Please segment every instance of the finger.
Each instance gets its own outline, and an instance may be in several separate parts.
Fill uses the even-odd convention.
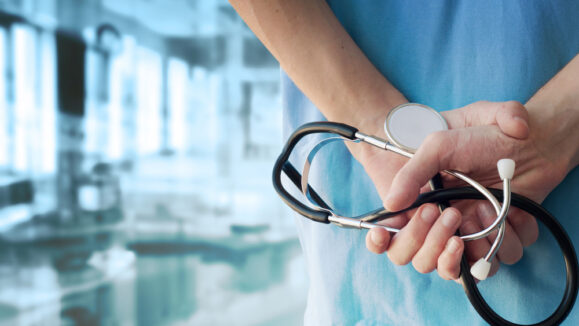
[[[510,101],[501,103],[500,108],[497,112],[496,119],[498,125],[502,132],[511,137],[519,139],[526,139],[530,133],[528,121],[529,117],[526,108],[521,103],[514,101]]]
[[[434,270],[437,264],[438,259],[444,248],[449,238],[452,237],[459,226],[461,221],[461,215],[459,211],[453,208],[446,208],[429,231],[423,244],[412,260],[413,265],[416,270],[421,273],[428,273]]]
[[[537,240],[539,233],[538,225],[535,218],[529,214],[517,208],[512,207],[509,213],[508,219],[509,223],[513,228],[518,236],[524,248],[533,244]]]
[[[480,101],[468,105],[462,108],[443,113],[449,122],[450,129],[493,124],[498,125],[503,133],[511,137],[519,139],[526,139],[529,134],[529,116],[525,107],[519,102],[514,101],[502,102],[492,102]]]
[[[392,211],[400,210],[410,205],[417,197],[421,188],[438,172],[448,167],[449,153],[453,153],[455,138],[455,133],[451,131],[433,133],[428,136],[415,154],[398,172],[395,176],[392,182],[392,186],[384,202],[385,207]]]
[[[487,279],[490,277],[494,276],[498,271],[500,266],[499,261],[498,259],[493,259],[491,263],[491,268],[489,273],[487,277]]]
[[[366,246],[369,251],[377,254],[381,254],[385,252],[388,247],[391,238],[390,234],[386,229],[377,227],[369,230],[366,236]]]
[[[377,254],[381,254],[385,252],[390,244],[391,238],[391,234],[386,230],[382,228],[374,228],[369,230],[366,237],[366,245],[368,250],[372,252]],[[404,227],[408,222],[408,213],[403,213],[379,222],[379,224],[390,227],[400,229]]]
[[[421,247],[429,231],[439,214],[438,209],[432,204],[427,204],[420,207],[416,214],[404,228],[397,234],[393,238],[387,252],[389,258],[395,265],[407,265],[412,259],[412,258]]]
[[[438,273],[440,277],[446,280],[454,280],[458,278],[460,273],[460,262],[464,248],[464,244],[462,240],[457,236],[453,236],[448,240],[445,248],[442,253],[439,257],[437,267]]]
[[[497,253],[497,256],[502,263],[509,264],[513,264],[522,258],[523,252],[523,246],[518,236],[513,228],[512,228],[507,221],[505,224],[505,232],[504,237]],[[497,216],[495,210],[491,207],[489,203],[480,203],[477,208],[477,214],[481,220],[482,225],[486,228],[490,226],[495,220]],[[488,238],[492,242],[494,242],[496,238],[496,233],[491,233]]]

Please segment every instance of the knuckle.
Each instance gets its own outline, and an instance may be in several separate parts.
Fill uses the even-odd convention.
[[[382,254],[385,250],[386,249],[385,246],[380,246],[375,244],[373,240],[372,242],[371,234],[369,232],[366,236],[366,247],[368,250],[369,251],[376,254]]]
[[[535,221],[534,227],[535,226],[533,230],[530,233],[529,237],[527,239],[526,237],[523,243],[522,242],[523,247],[527,247],[531,245],[537,241],[539,236],[539,231]]]
[[[539,231],[538,225],[534,217],[524,214],[513,214],[508,216],[509,222],[516,231],[521,241],[523,247],[526,247],[532,244],[538,239]]]
[[[472,219],[469,219],[464,221],[460,228],[462,235],[467,235],[475,233],[479,231],[479,229],[478,224],[473,221]]]
[[[391,250],[387,252],[387,255],[391,262],[396,265],[401,266],[405,265],[409,263],[409,259],[406,256],[395,250]]]
[[[438,260],[438,262],[437,266],[438,266],[437,270],[440,277],[446,280],[448,280],[452,279],[452,275],[451,274],[446,266],[443,256],[440,256]]]
[[[512,109],[520,110],[524,109],[524,105],[520,102],[518,101],[512,100],[508,102]]]
[[[406,244],[406,246],[410,251],[415,252],[421,247],[423,241],[422,240],[422,239],[414,232],[408,234],[405,240]]]
[[[456,220],[455,225],[460,225],[460,224],[462,221],[462,214],[460,210],[454,207],[449,207],[447,208],[446,208],[444,213],[451,215],[453,215]]]
[[[526,216],[522,214],[510,214],[506,217],[508,218],[508,222],[514,227],[518,228],[519,227],[526,227],[527,221],[527,216]]]
[[[412,264],[416,271],[423,274],[430,273],[434,268],[434,266],[428,262],[423,259],[420,259],[416,258],[412,260]]]
[[[484,257],[490,248],[489,242],[485,239],[480,239],[478,240],[470,241],[465,244],[465,251],[467,258],[471,261],[477,261],[479,258]]]
[[[525,109],[524,105],[520,102],[512,100],[513,101],[509,101],[502,103],[501,108],[507,111],[509,111],[514,113],[515,112],[525,111]]]
[[[457,141],[456,138],[456,134],[450,131],[439,131],[429,134],[425,139],[422,145],[426,148],[434,149],[436,154],[436,158],[440,166],[447,166],[452,159],[454,151],[456,148]]]
[[[430,146],[439,146],[445,143],[447,137],[446,136],[444,131],[439,131],[428,134],[424,140],[424,143]]]
[[[458,273],[453,270],[447,270],[443,268],[442,268],[438,270],[438,272],[441,278],[442,278],[445,280],[454,280],[458,278]]]
[[[441,278],[445,280],[450,280],[454,278],[449,274],[441,270],[438,270],[438,273]]]
[[[522,246],[512,246],[506,250],[502,252],[501,253],[499,249],[499,257],[500,261],[508,265],[510,265],[514,264],[520,260],[522,258],[523,254]]]
[[[366,245],[368,246],[366,246],[369,251],[375,254],[381,254],[385,251],[380,249],[382,248],[378,248],[374,246]]]

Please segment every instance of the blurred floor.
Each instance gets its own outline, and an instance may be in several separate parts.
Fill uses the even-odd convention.
[[[306,281],[304,277],[304,267],[298,241],[294,238],[276,242],[248,241],[241,235],[226,239],[201,239],[146,241],[127,240],[127,249],[115,246],[103,251],[95,251],[89,256],[76,256],[74,262],[70,261],[53,269],[47,265],[32,263],[26,267],[20,266],[17,276],[4,269],[0,294],[0,325],[227,325],[301,325],[305,302]],[[47,252],[47,245],[43,244],[41,249],[32,247],[27,249]],[[24,249],[11,248],[22,255]]]

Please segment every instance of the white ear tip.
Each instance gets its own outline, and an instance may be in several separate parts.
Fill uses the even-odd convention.
[[[515,168],[515,164],[514,160],[505,158],[506,159],[501,159],[497,162],[497,166],[500,177],[502,180],[507,179],[512,179],[514,175]]]
[[[485,280],[488,276],[491,267],[491,263],[487,261],[483,258],[481,258],[470,268],[471,275],[480,280]]]

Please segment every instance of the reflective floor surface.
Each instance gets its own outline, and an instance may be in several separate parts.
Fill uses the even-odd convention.
[[[95,234],[93,239],[54,239],[34,244],[3,244],[3,259],[16,254],[20,257],[39,255],[39,250],[52,261],[37,262],[28,261],[27,266],[9,267],[4,266],[1,272],[3,285],[0,294],[0,325],[237,325],[300,325],[303,316],[305,286],[303,260],[296,238],[277,241],[254,241],[245,236],[235,236],[228,239],[199,239],[147,240],[129,239],[125,248],[113,243],[128,235],[122,230]],[[111,247],[88,254],[82,249],[95,246]],[[62,252],[69,252],[65,258]]]

